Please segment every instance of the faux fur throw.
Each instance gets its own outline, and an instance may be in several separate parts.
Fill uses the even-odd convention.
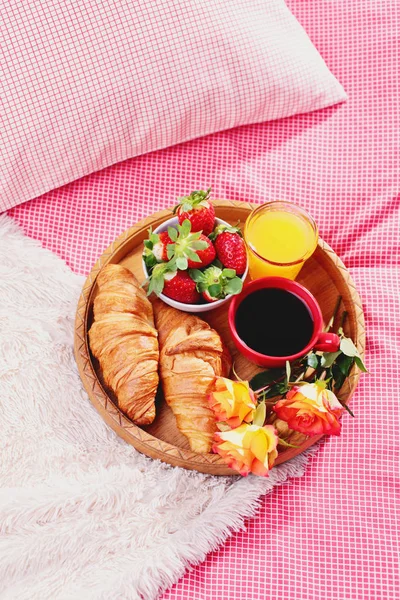
[[[3,214],[0,218],[0,400],[1,414],[0,439],[0,597],[8,600],[107,599],[152,600],[178,580],[188,566],[203,561],[207,553],[217,548],[233,532],[243,528],[245,518],[255,514],[261,496],[291,476],[303,474],[307,455],[272,470],[269,478],[214,477],[171,467],[142,455],[116,435],[93,408],[82,387],[73,356],[73,334],[75,310],[83,279],[71,272],[61,259],[24,236],[9,217]]]

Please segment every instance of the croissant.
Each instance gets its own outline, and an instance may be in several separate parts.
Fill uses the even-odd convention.
[[[136,278],[128,269],[118,265],[108,265],[100,271],[97,279],[98,293],[94,301],[94,321],[89,332],[89,342],[92,353],[98,359],[105,384],[113,391],[117,398],[119,407],[135,423],[141,425],[151,424],[155,417],[155,397],[159,380],[158,373],[159,350],[157,332],[154,326],[153,308]]]
[[[217,376],[228,376],[231,365],[231,359],[217,332],[201,319],[170,307],[159,300],[153,300],[155,320],[159,335],[160,353],[160,373],[165,399],[175,415],[179,430],[188,438],[191,449],[195,452],[202,453],[210,452],[214,434],[217,429],[214,415],[208,404],[208,395]]]

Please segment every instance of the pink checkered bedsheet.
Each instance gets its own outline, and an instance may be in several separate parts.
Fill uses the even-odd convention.
[[[100,253],[116,235],[142,217],[174,203],[175,196],[212,184],[215,197],[259,202],[280,198],[296,201],[311,211],[319,224],[322,237],[335,249],[349,268],[363,300],[367,327],[367,363],[371,374],[363,377],[352,402],[356,419],[345,416],[342,436],[325,440],[304,476],[281,487],[264,499],[257,517],[248,522],[247,530],[232,537],[163,596],[163,600],[279,600],[399,599],[399,503],[400,259],[400,160],[399,61],[400,1],[396,0],[290,0],[289,5],[350,97],[346,105],[267,124],[239,128],[128,161],[85,178],[10,211],[27,233],[61,256],[76,272],[87,273]]]

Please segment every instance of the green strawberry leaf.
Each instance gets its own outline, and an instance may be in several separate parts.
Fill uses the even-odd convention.
[[[181,226],[180,233],[182,237],[185,237],[189,234],[191,230],[191,224],[190,220],[186,219],[185,219],[182,224]]]
[[[178,236],[178,232],[176,228],[172,227],[168,227],[168,235],[169,237],[172,241],[176,241]]]
[[[149,272],[157,263],[157,261],[154,255],[150,254],[152,255],[144,255],[143,258],[146,266]]]
[[[236,271],[233,269],[224,268],[222,271],[222,276],[229,279],[235,277],[236,275]]]
[[[169,260],[173,258],[175,254],[175,244],[168,244],[167,247],[167,256]]]
[[[149,240],[144,240],[144,243],[143,241],[145,248],[146,248],[150,250],[154,249],[153,248],[153,243]]]
[[[191,248],[195,250],[203,250],[207,248],[208,247],[208,243],[206,241],[202,240],[197,240],[199,241],[193,241],[191,244]]]
[[[201,282],[203,279],[203,273],[198,269],[189,269],[189,274],[193,281],[197,282]]]
[[[234,278],[228,281],[224,287],[224,291],[228,294],[236,295],[242,291],[243,283],[241,279],[237,277],[234,277]]]
[[[164,277],[162,276],[154,276],[150,278],[149,288],[148,289],[147,296],[154,292],[158,297],[162,292],[164,285]]]
[[[212,285],[208,287],[208,291],[211,297],[216,298],[220,297],[220,296],[222,292],[222,288],[221,284],[212,284]]]
[[[192,250],[189,248],[187,248],[185,252],[187,258],[194,262],[201,262],[201,260],[197,254]]]
[[[186,270],[188,267],[188,261],[186,257],[181,256],[176,258],[176,265],[179,270]]]

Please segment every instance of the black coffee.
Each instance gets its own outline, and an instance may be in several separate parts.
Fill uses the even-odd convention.
[[[258,290],[248,295],[241,303],[237,311],[235,324],[239,337],[252,349],[260,353],[270,356],[289,356],[297,353],[307,346],[313,334],[313,320],[309,310],[303,301],[291,292],[275,288]]]

